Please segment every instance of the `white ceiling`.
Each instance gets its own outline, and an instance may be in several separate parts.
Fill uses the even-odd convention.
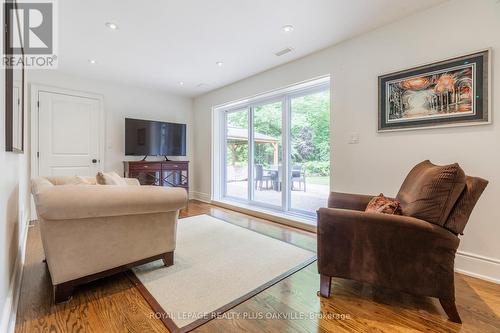
[[[136,85],[191,96],[198,95],[298,58],[401,18],[415,12],[445,2],[442,0],[211,0],[58,0],[59,20],[59,67],[61,71],[85,77]],[[291,46],[295,51],[280,57],[273,55],[278,51]],[[118,23],[119,29],[114,31],[105,27],[105,22]],[[290,33],[283,32],[281,26],[292,24],[295,29]],[[88,59],[95,59],[98,64],[90,65]],[[224,61],[222,68],[215,65],[217,61]],[[184,85],[180,86],[178,81],[183,81]]]

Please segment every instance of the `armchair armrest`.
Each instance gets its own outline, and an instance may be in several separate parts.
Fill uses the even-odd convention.
[[[459,239],[451,232],[441,227],[419,219],[407,216],[365,212],[353,210],[332,208],[320,208],[318,212],[318,237],[332,233],[336,233],[338,237],[341,235],[337,233],[344,233],[343,237],[348,237],[350,234],[359,238],[360,236],[379,239],[382,241],[392,241],[402,239],[402,248],[407,240],[413,239],[421,241],[425,241],[429,239],[440,239],[440,245],[455,249],[458,247]]]
[[[372,195],[353,194],[347,193],[335,192],[331,192],[329,196],[328,203],[328,208],[337,208],[355,210],[360,211],[364,211],[369,202],[373,197]]]
[[[187,194],[185,189],[154,186],[98,186],[94,185],[86,186],[54,186],[46,189],[34,195],[38,215],[47,220],[59,220],[117,216],[151,213],[157,213],[174,211],[185,207],[187,203]]]

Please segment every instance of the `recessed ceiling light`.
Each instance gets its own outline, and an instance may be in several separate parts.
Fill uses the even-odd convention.
[[[181,87],[182,85],[183,87],[184,83],[183,81],[179,81],[178,83]]]
[[[282,27],[282,30],[285,32],[292,32],[294,29],[295,28],[291,25],[286,25]]]
[[[106,24],[105,22],[105,26],[109,28],[110,29],[115,30],[119,29],[118,28],[117,24],[111,22],[107,22]]]
[[[87,61],[91,64],[95,64],[98,62],[94,59],[90,59]]]
[[[221,61],[217,61],[216,64],[218,67],[222,67],[224,63]]]

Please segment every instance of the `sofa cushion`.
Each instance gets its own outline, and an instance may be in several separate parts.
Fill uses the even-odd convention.
[[[442,226],[444,225],[451,211],[463,190],[465,186],[465,173],[457,163],[442,166],[434,165],[428,159],[416,165],[409,173],[403,183],[396,197],[401,205],[403,215],[414,217]]]
[[[462,234],[474,207],[482,193],[488,184],[487,180],[477,177],[473,177],[467,176],[465,188],[462,192],[448,218],[444,226],[444,227],[457,234]]]
[[[113,185],[126,186],[128,185],[124,178],[120,177],[116,172],[108,172],[106,173],[102,172],[98,172],[96,176],[97,184],[102,185]]]
[[[394,199],[385,197],[382,192],[379,195],[372,198],[366,207],[365,212],[381,213],[388,214],[392,214],[401,215],[401,209],[399,201]]]
[[[45,178],[54,185],[95,185],[95,178],[91,177],[75,176],[53,176],[49,177]]]

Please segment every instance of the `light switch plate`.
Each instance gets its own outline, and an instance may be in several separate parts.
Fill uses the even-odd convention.
[[[357,132],[354,132],[350,133],[350,134],[348,143],[351,144],[358,144],[359,142],[359,133]]]

